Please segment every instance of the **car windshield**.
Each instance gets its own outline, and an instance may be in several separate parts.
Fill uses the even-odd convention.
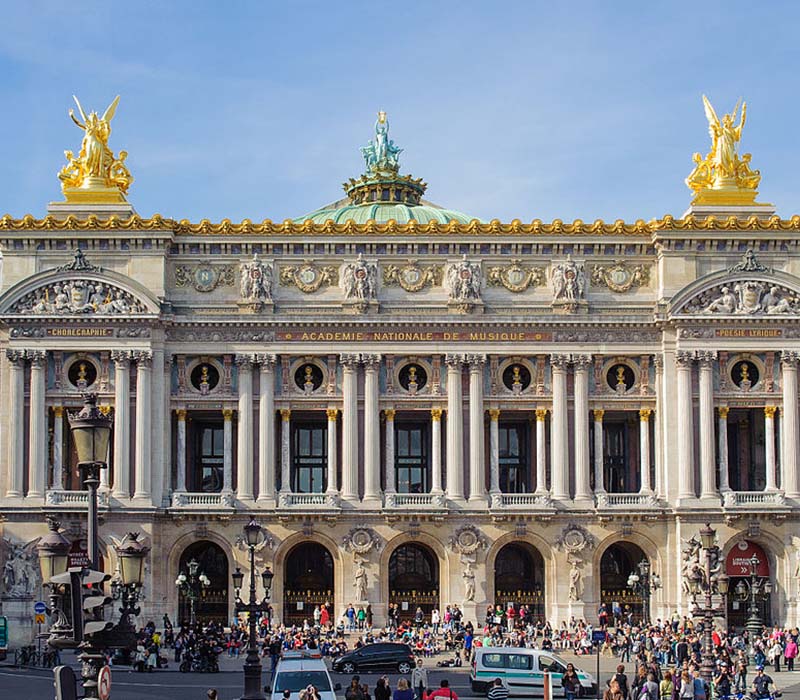
[[[294,671],[278,673],[273,692],[282,692],[287,689],[293,693],[298,692],[304,689],[309,685],[313,685],[319,692],[330,692],[331,688],[327,674],[323,671]]]

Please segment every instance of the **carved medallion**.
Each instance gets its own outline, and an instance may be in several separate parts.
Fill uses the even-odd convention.
[[[346,550],[351,551],[363,557],[368,554],[374,548],[379,550],[382,545],[382,541],[379,535],[373,529],[366,527],[358,527],[351,529],[343,539],[343,544]]]
[[[338,270],[333,266],[325,266],[319,267],[310,262],[306,262],[299,266],[292,266],[282,267],[280,271],[280,282],[282,286],[295,286],[304,293],[312,293],[324,286],[329,286],[338,283]]]
[[[543,268],[534,267],[526,268],[521,265],[521,261],[516,259],[511,261],[510,265],[503,267],[495,267],[489,268],[488,275],[488,284],[491,286],[502,286],[508,290],[515,293],[519,293],[524,291],[530,287],[536,287],[544,284],[545,280],[545,272]]]
[[[203,293],[210,292],[220,286],[233,286],[235,282],[235,275],[233,266],[214,266],[207,264],[202,264],[197,266],[179,265],[175,267],[175,286],[179,288],[191,286],[197,291]]]
[[[439,266],[420,267],[415,260],[410,260],[406,265],[400,266],[391,264],[384,268],[383,281],[387,286],[398,285],[407,292],[419,292],[428,286],[441,284],[442,270]]]
[[[487,539],[477,527],[471,524],[465,524],[458,528],[455,533],[449,540],[449,544],[452,550],[457,553],[463,555],[474,555],[478,550],[487,547]]]
[[[591,280],[595,286],[605,286],[615,293],[625,293],[632,289],[648,284],[650,275],[649,268],[643,265],[630,266],[623,261],[618,261],[611,265],[594,265]]]

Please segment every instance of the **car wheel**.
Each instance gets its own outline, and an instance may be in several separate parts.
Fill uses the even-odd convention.
[[[405,661],[398,663],[398,672],[401,674],[405,674],[410,673],[411,669],[410,662]]]
[[[351,674],[355,672],[356,668],[355,664],[351,662],[346,662],[341,665],[343,673],[347,674]]]

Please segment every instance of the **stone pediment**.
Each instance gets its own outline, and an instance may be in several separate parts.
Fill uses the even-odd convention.
[[[49,317],[100,317],[105,318],[130,316],[159,315],[160,303],[145,287],[134,280],[114,272],[104,270],[88,263],[83,256],[77,254],[74,262],[67,265],[35,274],[13,286],[0,297],[0,316]]]
[[[752,251],[748,251],[741,262],[727,270],[710,274],[694,282],[674,297],[670,305],[669,316],[674,319],[687,317],[736,319],[800,317],[800,278],[786,273],[769,269],[759,263]]]

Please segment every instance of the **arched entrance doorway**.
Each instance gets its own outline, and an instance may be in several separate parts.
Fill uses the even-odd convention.
[[[334,620],[332,605],[334,598],[334,571],[332,555],[326,547],[316,542],[304,542],[291,549],[285,560],[284,601],[283,623],[288,624],[302,624],[305,619],[313,624],[313,609],[325,603]]]
[[[521,542],[513,542],[503,546],[495,558],[494,571],[495,605],[501,605],[505,610],[510,602],[518,606],[525,604],[535,619],[545,619],[544,602],[544,560],[538,549],[527,543]]]
[[[643,601],[641,596],[633,593],[627,584],[628,578],[642,560],[647,558],[642,549],[638,546],[630,542],[619,542],[610,545],[602,555],[600,566],[601,603],[605,603],[610,620],[615,607],[622,611],[622,621],[641,622],[643,617]]]
[[[745,628],[748,618],[752,614],[751,607],[755,606],[755,611],[760,621],[767,626],[771,626],[771,598],[772,586],[769,560],[761,545],[747,540],[741,540],[732,547],[725,560],[725,572],[729,578],[729,590],[727,608],[728,626],[740,630]]]
[[[229,616],[228,596],[229,582],[228,559],[221,547],[213,542],[202,540],[188,546],[181,555],[179,562],[179,572],[187,575],[189,585],[194,585],[196,590],[195,607],[195,616],[199,625],[213,621],[224,625],[228,624]],[[190,600],[191,596],[182,587],[179,591],[179,600],[178,619],[181,624],[188,624],[191,616]],[[204,587],[198,580],[196,584],[191,583],[190,566],[191,562],[196,562],[197,578],[204,573],[210,583]]]
[[[420,543],[414,542],[400,545],[392,552],[389,562],[389,604],[397,604],[399,612],[398,616],[401,621],[413,620],[417,607],[422,608],[427,620],[433,608],[439,608],[439,563],[435,554],[426,546]]]

